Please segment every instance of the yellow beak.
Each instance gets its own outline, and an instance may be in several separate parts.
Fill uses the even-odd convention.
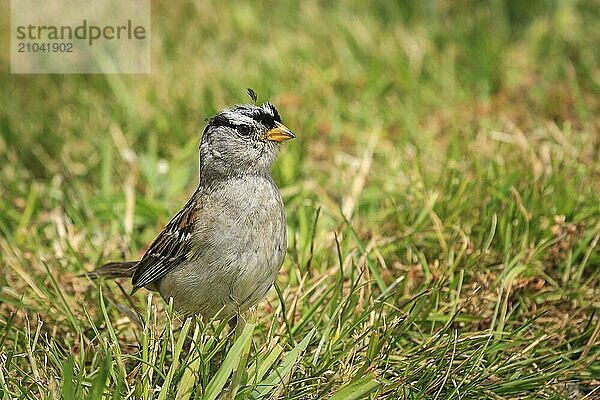
[[[295,134],[284,125],[282,123],[275,121],[275,127],[267,131],[262,138],[271,141],[280,142],[291,139],[295,138]]]

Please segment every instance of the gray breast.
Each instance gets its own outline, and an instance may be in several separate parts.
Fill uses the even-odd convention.
[[[198,193],[202,210],[198,218],[190,260],[177,267],[163,278],[158,285],[159,291],[166,300],[173,296],[175,308],[187,314],[199,313],[209,318],[223,308],[222,315],[230,315],[238,311],[242,311],[255,304],[264,296],[274,281],[284,258],[286,247],[286,231],[284,210],[280,194],[270,177],[247,176],[230,179],[225,183]]]

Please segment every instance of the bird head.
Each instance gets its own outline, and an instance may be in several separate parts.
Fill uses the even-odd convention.
[[[296,136],[282,123],[281,118],[275,106],[268,101],[259,106],[247,104],[225,109],[209,119],[203,134],[200,146],[200,162],[201,174],[209,174],[223,177],[250,174],[259,174],[268,173],[271,165],[275,159],[281,143],[286,140],[292,139]]]

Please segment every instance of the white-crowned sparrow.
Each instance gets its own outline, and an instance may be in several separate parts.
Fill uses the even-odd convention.
[[[260,106],[252,105],[239,105],[232,109],[225,109],[209,119],[201,140],[199,185],[189,200],[160,233],[139,261],[110,262],[87,274],[91,277],[131,277],[134,291],[142,287],[159,292],[166,301],[172,297],[175,309],[185,314],[200,314],[206,317],[226,317],[244,311],[263,298],[273,283],[282,264],[286,250],[286,224],[282,199],[269,171],[282,141],[294,138],[294,134],[282,124],[280,116],[274,105],[267,102]],[[250,88],[247,93],[256,101],[256,94]]]

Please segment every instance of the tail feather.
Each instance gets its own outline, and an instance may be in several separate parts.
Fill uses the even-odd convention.
[[[102,278],[107,278],[112,279],[117,278],[132,277],[135,271],[138,261],[127,261],[125,262],[111,262],[103,265],[92,271],[82,274],[82,276],[86,276],[93,279]]]

